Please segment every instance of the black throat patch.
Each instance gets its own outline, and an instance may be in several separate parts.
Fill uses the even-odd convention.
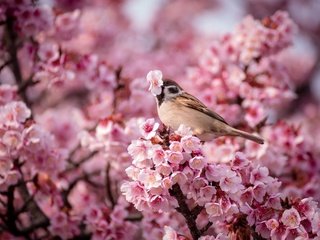
[[[161,94],[157,95],[156,96],[158,102],[158,106],[159,106],[163,103],[164,99],[164,86],[162,86],[161,90]]]

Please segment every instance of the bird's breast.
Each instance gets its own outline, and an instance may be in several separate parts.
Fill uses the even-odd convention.
[[[206,133],[212,135],[212,129],[213,119],[209,116],[199,111],[183,106],[174,103],[170,101],[167,101],[162,103],[158,109],[158,113],[159,117],[163,124],[173,129],[173,130],[177,130],[181,124],[183,124],[191,128],[195,135],[200,135]]]

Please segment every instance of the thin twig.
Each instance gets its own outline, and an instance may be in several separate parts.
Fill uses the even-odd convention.
[[[30,226],[26,228],[21,230],[21,232],[28,232],[32,230],[28,230],[26,229],[31,229],[33,226],[33,230],[34,230],[39,227],[37,226],[39,225],[42,227],[49,226],[50,222],[48,218],[34,200],[33,198],[29,203],[26,208],[30,213],[31,219],[35,220],[34,221]],[[20,193],[21,196],[25,202],[32,197],[31,196],[26,185],[24,182],[20,182],[22,183],[18,186],[18,189]]]
[[[117,95],[119,91],[120,90],[124,88],[124,86],[121,82],[122,76],[121,78],[122,70],[122,66],[120,66],[119,68],[118,66],[118,70],[117,68],[115,72],[116,85],[113,91],[114,93],[114,97],[112,109],[112,113],[113,115],[116,111],[118,102],[118,97]]]
[[[28,206],[31,202],[32,201],[33,201],[36,194],[36,192],[34,192],[29,198],[25,200],[24,204],[19,210],[15,211],[15,215],[17,218],[19,214],[20,215],[21,213],[26,211]]]
[[[18,93],[21,94],[26,91],[28,87],[33,86],[39,83],[40,81],[38,80],[34,81],[32,80],[34,79],[30,78],[22,84],[21,85],[18,90]]]
[[[139,222],[143,219],[143,215],[141,214],[137,214],[135,215],[130,215],[126,218],[125,219],[126,221]]]
[[[73,162],[72,159],[71,159],[75,152],[71,152],[70,157],[68,160],[69,163],[73,165],[72,166],[65,169],[61,174],[65,174],[77,168],[84,163],[89,160],[97,154],[100,152],[97,150],[92,152],[89,155],[85,156],[78,161],[77,162]]]
[[[0,66],[0,72],[7,66],[11,63],[12,63],[12,60],[10,59],[6,61]]]
[[[115,207],[116,202],[112,193],[112,191],[111,187],[112,183],[110,177],[110,172],[111,166],[109,162],[108,162],[106,167],[105,178],[105,187],[107,196],[111,203],[113,209],[114,205]]]

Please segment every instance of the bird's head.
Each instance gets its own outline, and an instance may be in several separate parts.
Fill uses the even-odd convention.
[[[180,85],[178,85],[175,81],[167,79],[165,79],[164,81],[163,79],[163,84],[161,88],[161,92],[160,94],[156,96],[157,100],[159,106],[165,101],[169,100],[178,96],[183,92],[183,90]]]

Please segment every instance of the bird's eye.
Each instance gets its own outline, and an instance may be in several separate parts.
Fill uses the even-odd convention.
[[[178,88],[174,86],[175,87],[171,87],[168,89],[170,93],[174,94],[179,92],[179,89]]]

